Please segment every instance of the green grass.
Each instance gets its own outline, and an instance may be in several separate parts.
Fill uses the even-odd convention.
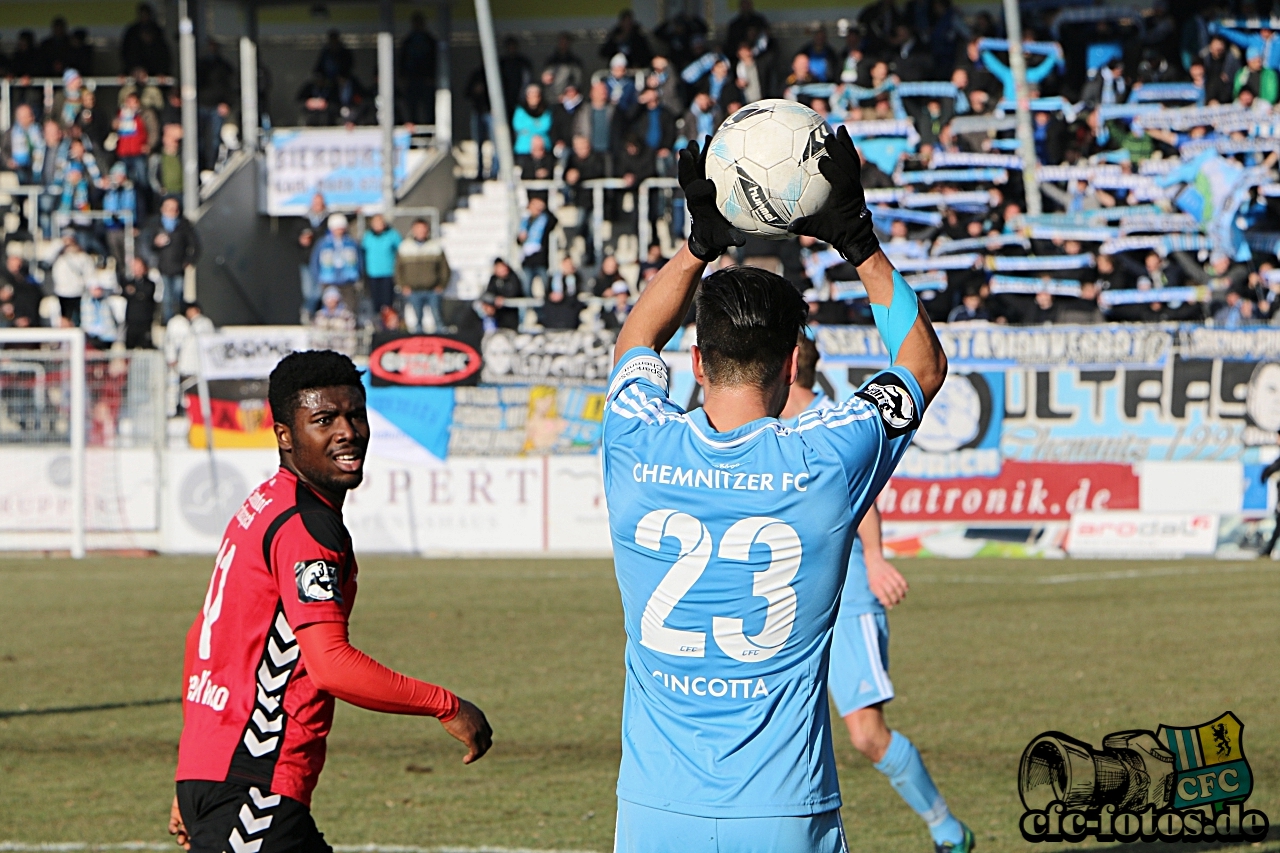
[[[1257,780],[1251,805],[1280,820],[1280,715],[1276,714],[1279,588],[1273,564],[918,560],[899,563],[913,586],[907,602],[893,613],[892,675],[899,697],[888,707],[888,720],[915,741],[956,814],[973,826],[983,853],[1033,849],[1018,837],[1017,761],[1028,739],[1044,729],[1058,729],[1097,745],[1112,730],[1201,723],[1231,709],[1246,723],[1245,746]],[[432,720],[389,717],[340,705],[314,807],[318,822],[333,844],[493,845],[611,850],[622,687],[620,605],[607,561],[427,561],[369,557],[363,563],[352,641],[385,663],[453,688],[485,709],[495,729],[495,749],[473,768],[461,765],[461,748]],[[179,696],[183,635],[202,602],[211,560],[95,558],[81,563],[57,560],[0,560],[0,843],[163,841],[180,720],[177,703],[74,713],[11,716],[10,711],[136,702]],[[879,774],[853,751],[840,727],[836,739],[850,844],[856,850],[927,851],[928,834]]]

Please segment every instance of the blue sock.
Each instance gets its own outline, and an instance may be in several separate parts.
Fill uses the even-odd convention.
[[[876,769],[887,777],[903,799],[927,824],[935,844],[959,844],[963,839],[963,826],[950,812],[944,799],[938,791],[922,761],[919,752],[909,739],[897,731],[893,731],[888,749],[880,762],[874,765]]]

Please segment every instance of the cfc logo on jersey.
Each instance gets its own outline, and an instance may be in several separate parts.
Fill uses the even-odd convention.
[[[856,394],[877,407],[889,438],[895,438],[919,426],[919,414],[909,391],[894,374],[881,374]]]
[[[299,600],[304,603],[328,601],[342,601],[338,583],[338,567],[334,564],[321,559],[307,562],[299,562],[295,564],[295,575]]]

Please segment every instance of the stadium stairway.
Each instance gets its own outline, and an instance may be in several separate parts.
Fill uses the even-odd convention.
[[[510,249],[508,240],[511,212],[505,189],[498,180],[471,184],[480,190],[459,198],[459,206],[454,210],[452,221],[442,222],[442,239],[446,256],[451,267],[456,273],[456,299],[467,300],[479,298],[487,285],[495,258],[508,256]]]

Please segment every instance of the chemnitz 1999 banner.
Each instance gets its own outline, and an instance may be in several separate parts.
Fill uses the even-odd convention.
[[[1104,738],[1101,749],[1058,731],[1045,732],[1032,739],[1023,753],[1019,768],[1019,791],[1025,810],[1020,821],[1021,834],[1027,842],[1065,841],[1078,842],[1092,836],[1099,841],[1261,841],[1268,835],[1269,819],[1262,811],[1245,808],[1253,789],[1253,775],[1243,749],[1243,723],[1230,711],[1207,723],[1184,727],[1161,725],[1157,731],[1135,730],[1115,732]]]

